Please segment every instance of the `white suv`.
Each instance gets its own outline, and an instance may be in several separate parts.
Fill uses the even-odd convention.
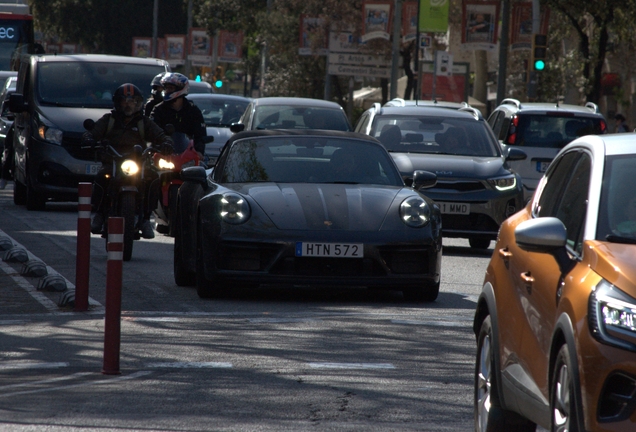
[[[605,118],[599,111],[598,106],[588,101],[584,106],[554,103],[522,103],[515,99],[504,99],[488,118],[488,122],[504,148],[515,147],[522,149],[528,156],[526,160],[509,161],[511,168],[521,175],[523,184],[525,201],[529,200],[550,163],[560,149],[573,140],[581,136],[593,134],[602,134],[607,132],[607,124]]]

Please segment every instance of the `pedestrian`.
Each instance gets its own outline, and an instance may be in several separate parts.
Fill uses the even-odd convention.
[[[617,113],[614,118],[615,118],[615,132],[617,133],[621,133],[630,132],[629,128],[626,122],[626,118],[621,114]]]

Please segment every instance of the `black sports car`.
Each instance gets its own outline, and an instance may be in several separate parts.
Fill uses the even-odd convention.
[[[205,298],[221,294],[237,286],[253,286],[264,284],[365,286],[401,290],[408,301],[434,301],[439,291],[442,243],[440,209],[433,201],[405,184],[391,157],[381,144],[373,138],[350,132],[311,130],[265,130],[238,133],[228,140],[213,170],[193,166],[182,171],[184,182],[179,191],[174,254],[174,275],[177,286],[196,285],[199,296]],[[434,186],[436,179],[435,174],[415,170],[412,184],[417,188]]]

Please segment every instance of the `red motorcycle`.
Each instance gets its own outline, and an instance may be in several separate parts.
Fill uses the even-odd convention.
[[[200,161],[199,154],[195,151],[193,141],[185,134],[178,132],[174,132],[171,136],[174,143],[174,153],[170,155],[155,154],[153,161],[154,167],[159,175],[159,179],[161,190],[161,194],[159,198],[157,207],[153,212],[156,224],[156,228],[157,232],[174,237],[174,225],[173,216],[176,211],[178,189],[183,182],[180,177],[180,173],[183,168],[199,165]]]

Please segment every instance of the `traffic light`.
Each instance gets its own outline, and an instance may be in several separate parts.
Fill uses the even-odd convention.
[[[547,35],[541,34],[533,34],[532,42],[531,55],[531,65],[533,71],[542,71],[546,68],[547,40]]]
[[[214,79],[213,81],[214,83],[215,88],[220,89],[223,85],[224,71],[222,66],[217,66],[215,70]]]

